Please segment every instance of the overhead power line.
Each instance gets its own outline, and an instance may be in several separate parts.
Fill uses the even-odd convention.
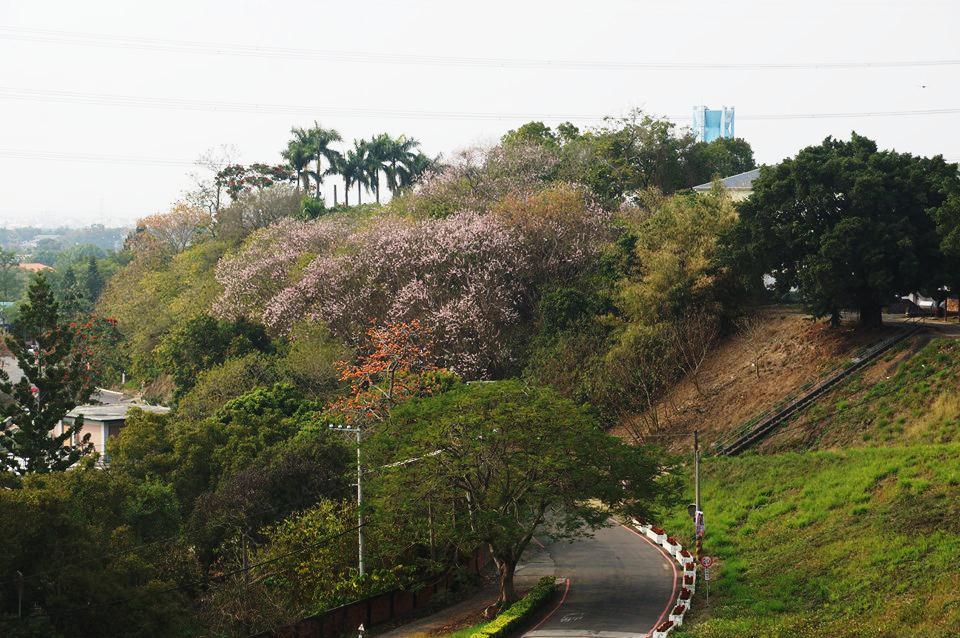
[[[607,116],[594,114],[445,111],[377,108],[322,105],[290,105],[270,103],[259,103],[93,93],[60,90],[7,87],[0,86],[0,100],[34,101],[167,110],[199,111],[225,113],[276,114],[313,117],[324,116],[334,117],[421,119],[427,120],[502,121],[529,120],[591,122],[601,122]],[[960,113],[960,108],[934,108],[879,111],[798,113],[737,113],[737,121],[749,121],[807,119],[836,119],[944,115]],[[676,122],[688,121],[691,115],[669,115],[661,117]]]
[[[81,153],[64,153],[60,152],[20,149],[0,148],[0,158],[41,161],[58,162],[67,161],[71,162],[161,166],[195,166],[196,162],[174,159],[142,157],[119,155],[112,155]]]
[[[16,41],[93,47],[195,54],[321,61],[345,63],[469,67],[504,69],[562,70],[583,71],[753,71],[776,70],[837,70],[959,66],[960,59],[853,61],[832,61],[719,63],[550,59],[479,57],[313,49],[140,37],[5,26],[0,26],[0,39]]]
[[[26,89],[11,87],[0,87],[0,99],[87,104],[168,110],[186,110],[230,113],[281,114],[316,117],[324,115],[346,117],[475,120],[504,120],[527,119],[584,121],[600,121],[605,116],[577,114],[463,112],[332,106],[326,105],[297,105],[182,99],[178,98],[137,96],[42,89]]]

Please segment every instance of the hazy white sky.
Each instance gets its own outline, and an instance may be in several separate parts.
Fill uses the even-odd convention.
[[[751,141],[759,161],[771,164],[828,135],[847,136],[852,128],[888,147],[960,160],[960,112],[882,117],[752,120],[750,116],[947,109],[960,109],[960,65],[754,70],[650,70],[636,67],[639,63],[770,64],[960,60],[960,4],[951,0],[663,1],[632,0],[471,2],[434,1],[290,2],[167,0],[163,2],[0,0],[0,225],[121,224],[167,207],[188,184],[189,163],[208,148],[233,143],[244,161],[278,161],[290,127],[317,120],[350,139],[382,131],[415,136],[430,155],[492,140],[526,120],[619,115],[634,107],[688,121],[693,104],[737,107],[736,134]],[[499,59],[565,61],[556,69],[495,62]],[[631,63],[622,68],[570,63]],[[339,54],[308,55],[305,49]]]

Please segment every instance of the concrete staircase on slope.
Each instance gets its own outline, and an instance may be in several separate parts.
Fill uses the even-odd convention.
[[[792,396],[737,428],[734,432],[714,444],[713,448],[716,455],[735,456],[761,441],[781,425],[808,407],[820,397],[844,379],[865,366],[908,337],[918,332],[918,328],[908,328],[859,352],[849,361],[831,371],[821,380],[801,389],[799,395]]]

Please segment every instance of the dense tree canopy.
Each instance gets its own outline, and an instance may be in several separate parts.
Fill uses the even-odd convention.
[[[219,320],[207,315],[200,315],[185,322],[167,334],[157,348],[157,356],[160,363],[171,376],[175,386],[175,393],[178,397],[192,388],[201,372],[225,361],[255,351],[265,352],[271,350],[272,345],[262,326],[254,324],[242,318],[236,321]]]
[[[923,158],[892,151],[880,151],[873,141],[854,133],[849,141],[827,138],[822,144],[804,149],[796,157],[764,170],[754,185],[754,195],[742,206],[740,224],[732,239],[734,247],[754,265],[755,276],[765,272],[773,276],[780,292],[797,286],[804,300],[816,314],[837,316],[842,307],[856,307],[863,325],[879,325],[882,305],[896,295],[922,289],[937,289],[943,280],[937,282],[940,240],[937,234],[937,216],[945,229],[948,225],[940,212],[950,191],[956,192],[957,166],[945,162],[941,157]]]
[[[569,123],[561,124],[554,130],[540,122],[530,122],[506,134],[501,140],[504,147],[533,145],[544,149],[556,158],[557,164],[553,169],[552,177],[588,185],[598,200],[611,205],[619,203],[623,197],[650,189],[655,189],[667,194],[707,182],[716,176],[725,177],[756,168],[751,145],[744,140],[719,138],[710,142],[697,142],[690,131],[677,129],[672,122],[635,111],[623,118],[608,118],[602,127],[581,131]]]
[[[466,384],[438,396],[417,400],[396,408],[381,442],[398,459],[419,459],[395,471],[386,473],[382,480],[394,483],[392,494],[402,493],[414,501],[459,502],[464,512],[461,533],[489,546],[500,573],[500,606],[514,601],[513,573],[535,530],[559,538],[571,538],[604,524],[612,512],[648,513],[664,489],[656,480],[661,467],[642,448],[629,446],[603,432],[580,407],[547,389],[526,386],[516,381]]]

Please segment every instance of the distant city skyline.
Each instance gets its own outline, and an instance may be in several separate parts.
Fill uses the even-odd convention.
[[[16,61],[0,73],[0,168],[0,226],[130,226],[139,217],[168,208],[190,184],[191,162],[209,149],[225,144],[236,146],[241,162],[278,162],[290,128],[319,121],[350,140],[383,132],[415,136],[430,156],[496,140],[508,130],[532,119],[554,125],[568,118],[580,127],[639,108],[689,127],[693,105],[736,105],[736,135],[749,140],[760,163],[774,163],[830,135],[847,138],[852,130],[876,139],[880,147],[960,161],[960,90],[954,80],[960,64],[960,46],[953,34],[960,11],[952,2],[873,2],[865,12],[861,3],[816,1],[792,6],[755,0],[725,3],[722,12],[708,2],[489,2],[464,20],[462,8],[445,2],[369,3],[360,22],[352,5],[321,2],[282,12],[268,2],[188,2],[173,0],[157,6],[113,1],[29,3],[0,1],[0,57]],[[332,179],[325,195],[332,200]]]

